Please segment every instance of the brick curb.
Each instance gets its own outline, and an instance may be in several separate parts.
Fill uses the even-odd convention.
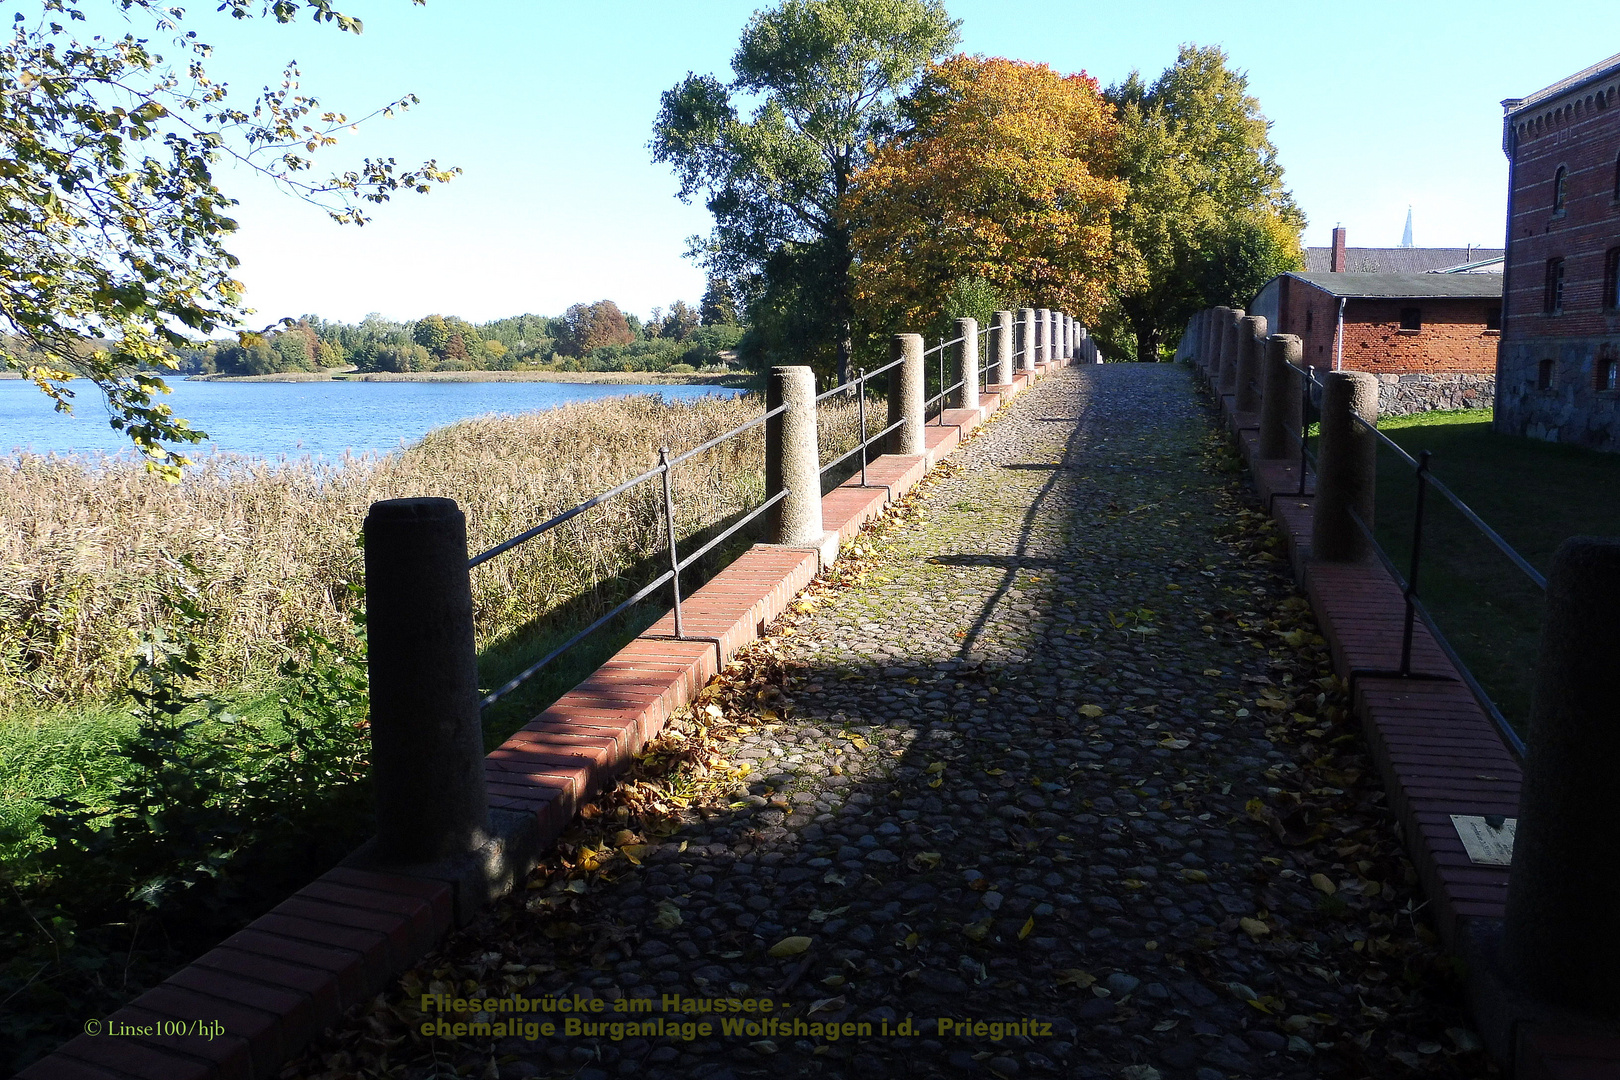
[[[563,832],[581,806],[623,770],[677,708],[691,700],[740,647],[757,638],[824,566],[817,549],[755,545],[682,602],[684,640],[674,639],[672,614],[665,616],[485,758],[492,819],[504,827],[482,867],[385,870],[365,866],[366,846],[170,978],[104,1019],[99,1036],[81,1035],[16,1074],[19,1080],[250,1080],[274,1076],[307,1042],[376,994],[473,915],[479,903],[514,886]],[[951,409],[926,427],[924,455],[884,455],[868,462],[866,488],[858,474],[823,496],[823,525],[841,543],[848,541],[957,448],[958,444],[1035,378],[1022,372],[1010,386],[989,386],[978,409]],[[223,1034],[158,1034],[169,1027],[194,1030],[199,1022],[219,1021]],[[1060,361],[1040,366],[1040,372],[1069,366]]]
[[[1350,683],[1353,710],[1361,721],[1404,842],[1445,945],[1468,965],[1468,1003],[1488,1049],[1514,1076],[1539,1080],[1587,1080],[1620,1076],[1620,1038],[1567,1029],[1556,1017],[1542,1024],[1524,1019],[1536,1010],[1520,1002],[1495,972],[1494,945],[1501,933],[1510,868],[1471,862],[1450,815],[1517,815],[1523,773],[1495,727],[1421,620],[1413,628],[1412,671],[1421,678],[1401,678],[1397,672],[1405,610],[1403,592],[1380,562],[1348,564],[1317,562],[1310,553],[1315,475],[1307,471],[1303,496],[1299,492],[1300,459],[1260,459],[1253,414],[1234,414],[1230,395],[1220,400],[1222,430],[1235,438],[1260,498],[1281,528],[1296,581],[1305,589],[1339,675]]]

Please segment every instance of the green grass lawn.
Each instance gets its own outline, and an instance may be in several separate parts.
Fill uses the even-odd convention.
[[[1379,428],[1411,455],[1431,451],[1430,470],[1544,575],[1559,542],[1573,535],[1620,536],[1620,456],[1492,432],[1490,409],[1426,413],[1382,420]],[[1536,586],[1442,496],[1431,490],[1428,495],[1418,592],[1451,643],[1509,721],[1523,733],[1529,715],[1542,611],[1542,593]],[[1381,543],[1404,575],[1409,568],[1416,483],[1412,468],[1386,447],[1379,448],[1376,529]]]

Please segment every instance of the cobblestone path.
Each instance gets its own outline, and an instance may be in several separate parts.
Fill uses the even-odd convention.
[[[1352,723],[1338,708],[1307,613],[1220,463],[1207,415],[1179,366],[1073,367],[1034,386],[958,454],[906,522],[774,632],[772,649],[787,679],[765,720],[727,744],[730,758],[753,766],[746,782],[641,849],[641,865],[588,887],[557,875],[452,951],[439,986],[529,985],[528,993],[601,997],[609,1003],[591,1022],[647,1019],[615,1012],[612,1002],[649,999],[665,1022],[664,997],[771,999],[774,1011],[737,1035],[720,1032],[721,1016],[688,1010],[686,1019],[713,1024],[713,1037],[505,1039],[476,1053],[437,1043],[436,1066],[489,1077],[1047,1076],[1161,1078],[1484,1075],[1488,1069],[1439,978],[1431,939]],[[516,927],[564,899],[580,925],[541,936]],[[808,1037],[791,1024],[869,1024],[872,1036]],[[564,958],[551,942],[582,932],[593,942]],[[425,970],[398,999],[411,1025],[410,996],[436,976]]]

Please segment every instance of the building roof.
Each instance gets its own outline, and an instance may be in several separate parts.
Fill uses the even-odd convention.
[[[1346,271],[1354,273],[1405,273],[1444,269],[1501,256],[1504,250],[1479,247],[1451,248],[1388,248],[1346,247]],[[1306,272],[1326,272],[1330,269],[1331,247],[1307,247],[1306,252]]]
[[[1356,298],[1466,299],[1499,298],[1502,294],[1502,277],[1496,274],[1437,274],[1424,272],[1408,273],[1303,272],[1287,274],[1335,297]]]
[[[1620,54],[1616,54],[1554,83],[1522,99],[1507,99],[1502,102],[1506,115],[1510,117],[1591,82],[1607,77],[1620,71]]]
[[[1493,258],[1479,260],[1452,267],[1448,267],[1425,271],[1429,273],[1443,274],[1462,273],[1489,273],[1502,274],[1505,259],[1503,255],[1498,255]]]

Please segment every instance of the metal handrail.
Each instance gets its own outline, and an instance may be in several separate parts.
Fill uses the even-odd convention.
[[[1400,675],[1410,677],[1410,654],[1414,616],[1421,619],[1440,648],[1477,701],[1488,715],[1503,741],[1522,765],[1527,755],[1526,744],[1512,727],[1488,693],[1477,680],[1438,625],[1432,614],[1417,596],[1415,582],[1403,576],[1364,520],[1352,507],[1346,507],[1352,521],[1367,539],[1375,555],[1403,591],[1407,608]]]
[[[1417,593],[1422,556],[1427,492],[1432,488],[1444,496],[1451,504],[1539,588],[1546,590],[1546,578],[1447,486],[1430,472],[1431,452],[1424,450],[1414,457],[1372,422],[1352,413],[1352,420],[1414,469],[1417,483],[1408,573],[1403,575],[1366,521],[1350,506],[1345,510],[1371,546],[1373,552],[1402,590],[1405,609],[1399,670],[1391,674],[1412,678],[1411,661],[1415,620],[1420,619],[1491,721],[1505,744],[1522,764],[1526,751],[1524,742],[1462,659]],[[1289,364],[1302,378],[1301,422],[1298,435],[1289,432],[1302,451],[1298,493],[1303,494],[1306,486],[1306,463],[1316,465],[1316,456],[1309,451],[1308,432],[1312,408],[1310,386],[1325,386],[1316,376],[1314,366],[1297,367]]]
[[[655,477],[662,478],[666,539],[670,568],[491,693],[481,699],[480,707],[485,709],[513,691],[583,639],[667,584],[671,585],[676,636],[684,638],[680,573],[791,493],[788,488],[776,493],[683,559],[678,552],[672,480],[673,468],[784,413],[788,407],[784,404],[671,458],[667,448],[661,448],[659,465],[468,559],[470,570]]]

